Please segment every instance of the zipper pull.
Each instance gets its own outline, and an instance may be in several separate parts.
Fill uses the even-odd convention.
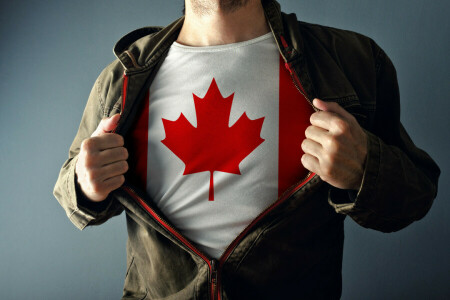
[[[217,262],[216,260],[212,260],[210,261],[211,267],[211,277],[210,279],[212,284],[216,284],[217,282]]]
[[[216,293],[217,293],[218,276],[217,265],[217,261],[214,259],[210,261],[211,272],[210,275],[211,293],[211,300],[215,300],[219,298]]]

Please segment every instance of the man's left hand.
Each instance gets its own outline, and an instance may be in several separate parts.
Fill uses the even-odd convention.
[[[318,99],[314,99],[313,103],[320,111],[313,113],[310,118],[311,126],[308,127],[305,132],[306,137],[301,146],[305,154],[302,156],[301,161],[305,168],[319,175],[321,179],[333,186],[342,189],[348,189],[359,190],[362,179],[367,151],[367,136],[354,117],[338,104],[334,102],[326,102]]]

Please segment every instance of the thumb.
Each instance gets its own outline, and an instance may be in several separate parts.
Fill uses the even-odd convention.
[[[120,115],[118,112],[117,114],[101,120],[98,126],[91,136],[97,136],[101,135],[105,133],[109,133],[117,127],[118,120],[119,122]]]
[[[313,101],[313,105],[320,110],[328,112],[332,112],[337,114],[348,120],[351,119],[352,115],[348,112],[341,106],[338,103],[334,102],[328,102],[315,98]]]

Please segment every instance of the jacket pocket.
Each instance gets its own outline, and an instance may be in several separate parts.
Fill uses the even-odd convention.
[[[148,295],[148,290],[146,289],[138,270],[135,262],[135,258],[132,256],[127,267],[127,270],[125,278],[124,288],[122,300],[141,300],[146,299],[147,293]]]

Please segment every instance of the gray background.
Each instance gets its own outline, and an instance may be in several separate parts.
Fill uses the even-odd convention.
[[[114,58],[111,49],[116,40],[133,29],[148,25],[166,25],[181,15],[181,1],[120,0],[31,1],[2,1],[0,13],[0,132],[1,136],[0,155],[0,299],[120,299],[125,271],[125,252],[126,232],[124,215],[114,218],[102,226],[79,232],[69,221],[52,194],[53,186],[76,131],[90,89],[99,72]],[[422,220],[397,233],[384,234],[359,227],[349,218],[346,222],[346,238],[343,268],[343,299],[450,299],[449,226],[449,157],[448,111],[449,79],[449,0],[340,0],[314,0],[292,1],[285,0],[280,2],[284,11],[296,12],[299,18],[311,22],[357,31],[374,38],[392,59],[397,68],[402,98],[402,121],[415,142],[432,156],[442,169],[438,196],[429,214]]]

